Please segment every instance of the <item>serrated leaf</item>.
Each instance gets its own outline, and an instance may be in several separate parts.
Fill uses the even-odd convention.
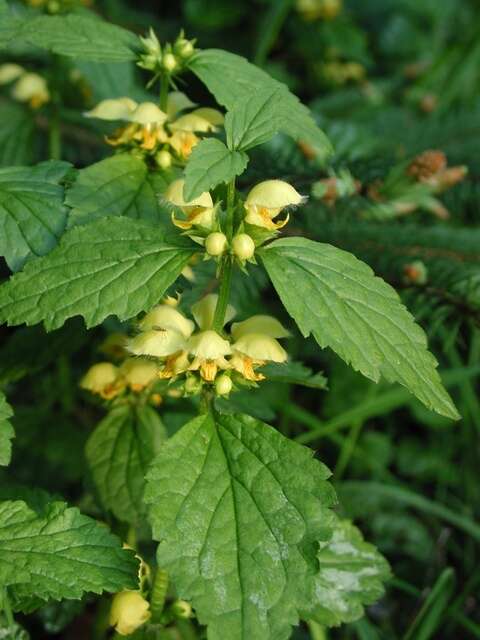
[[[35,146],[34,141],[35,125],[32,111],[23,104],[15,103],[5,100],[0,103],[0,166],[24,165],[31,164],[35,157]]]
[[[327,244],[318,243],[304,238],[288,238],[275,241],[258,253],[283,303],[305,337],[312,333],[321,347],[330,347],[355,369],[376,382],[383,376],[390,382],[398,382],[404,386],[430,409],[454,419],[460,417],[443,385],[436,369],[438,363],[428,350],[426,336],[403,305],[394,289],[374,274],[370,267],[349,253]]]
[[[282,92],[278,96],[282,98],[281,123],[281,131],[297,140],[304,140],[317,149],[322,156],[326,156],[332,151],[330,143],[325,135],[316,124],[307,107],[300,102],[297,97],[290,92],[286,86],[274,79],[264,71],[248,62],[245,58],[226,51],[215,49],[207,49],[196,53],[189,62],[189,67],[207,87],[215,97],[217,101],[229,110],[234,110],[237,103],[244,101],[247,96],[254,96],[268,89],[273,91],[278,90]]]
[[[384,593],[383,583],[390,577],[389,565],[373,545],[365,542],[361,533],[351,522],[338,520],[335,526],[332,538],[326,542],[321,542],[318,554],[319,570],[314,580],[314,584],[310,601],[318,604],[312,609],[307,609],[306,615],[327,626],[335,626],[362,618],[364,611],[364,605],[374,604]]]
[[[230,150],[219,139],[212,138],[203,140],[194,147],[185,169],[184,197],[188,200],[192,200],[204,192],[212,189],[220,183],[226,183],[244,171],[248,162],[248,158],[244,152]]]
[[[150,517],[155,539],[159,540],[158,563],[170,573],[180,597],[192,600],[199,622],[208,625],[208,640],[282,640],[289,637],[292,625],[298,623],[298,612],[310,592],[317,565],[315,557],[317,540],[329,540],[332,515],[329,508],[334,502],[333,490],[327,481],[329,471],[311,456],[313,452],[287,439],[271,427],[247,415],[202,415],[183,427],[160,451],[147,478],[146,501],[152,504]]]
[[[138,563],[132,551],[122,548],[121,541],[103,525],[60,502],[51,503],[43,514],[35,513],[24,501],[6,501],[0,503],[0,584],[4,586],[15,585],[15,592],[21,597],[36,596],[45,599],[80,598],[85,591],[99,594],[104,591],[115,592],[125,589],[136,589],[138,584]]]
[[[66,204],[72,208],[69,218],[69,226],[86,223],[108,216],[123,216],[147,221],[163,226],[171,225],[169,212],[160,205],[159,195],[166,190],[168,183],[163,173],[149,170],[143,161],[128,154],[119,154],[103,160],[79,171],[75,182],[66,194]]]
[[[281,382],[289,384],[294,384],[317,389],[327,389],[327,378],[321,373],[313,373],[313,371],[302,363],[293,361],[288,361],[285,363],[270,363],[260,368],[259,372],[265,375],[267,379],[276,382]]]
[[[56,245],[65,228],[67,211],[63,203],[64,191],[61,182],[71,167],[70,163],[57,161],[47,161],[32,167],[13,167],[0,170],[0,226],[2,230],[0,237],[0,255],[4,257],[11,270],[15,271],[21,268],[29,258],[46,254]]]
[[[0,466],[5,466],[9,464],[11,459],[11,452],[12,448],[11,441],[14,437],[14,430],[9,420],[13,415],[13,410],[7,402],[5,395],[0,390]]]
[[[66,15],[48,16],[43,15],[24,21],[15,34],[16,39],[52,52],[57,54],[99,62],[119,62],[135,60],[139,41],[133,33],[115,25],[106,22],[94,16],[70,14]]]
[[[227,112],[225,119],[225,130],[227,138],[227,144],[230,149],[247,150],[266,142],[282,129],[283,119],[283,98],[285,94],[283,89],[276,87],[269,87],[252,95],[247,94],[237,101],[231,110]]]
[[[192,244],[175,237],[176,244],[166,241],[156,228],[145,223],[120,217],[102,219],[85,226],[74,228],[66,233],[57,247],[47,256],[28,262],[23,271],[13,276],[0,287],[0,321],[13,325],[25,323],[29,325],[43,322],[47,330],[58,328],[70,317],[82,315],[88,328],[97,325],[110,315],[117,315],[120,320],[126,320],[158,303],[168,287],[173,283],[197,249]]]
[[[131,523],[137,523],[146,514],[143,499],[145,484],[145,475],[153,458],[166,438],[166,432],[157,412],[149,406],[141,406],[124,405],[115,408],[99,423],[86,444],[86,456],[98,494],[105,508],[113,513],[118,519]]]

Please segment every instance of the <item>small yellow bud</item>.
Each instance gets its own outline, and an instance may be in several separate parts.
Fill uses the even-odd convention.
[[[237,235],[233,238],[232,245],[233,251],[235,256],[241,260],[247,260],[253,257],[255,250],[255,244],[252,238],[248,234],[242,233]]]
[[[165,53],[163,56],[162,61],[162,65],[165,70],[170,73],[177,67],[178,63],[176,57],[171,53]]]
[[[226,374],[222,374],[215,379],[215,390],[218,395],[227,395],[231,392],[233,385],[231,378]]]
[[[172,163],[172,155],[166,150],[160,150],[155,156],[155,160],[158,167],[165,170],[171,167]]]
[[[171,613],[177,618],[190,618],[192,614],[192,609],[191,604],[184,600],[177,600],[173,602],[170,608]]]
[[[200,392],[202,385],[202,381],[197,376],[191,375],[186,378],[184,385],[184,390],[186,394],[190,395],[194,395]]]
[[[110,625],[115,627],[116,631],[120,635],[126,636],[131,634],[140,627],[147,622],[151,615],[149,610],[150,606],[149,604],[138,591],[123,591],[114,596],[111,607],[109,621]]]
[[[225,251],[227,247],[228,243],[227,237],[223,233],[219,232],[215,232],[208,235],[205,242],[205,248],[208,254],[215,257],[221,256]]]

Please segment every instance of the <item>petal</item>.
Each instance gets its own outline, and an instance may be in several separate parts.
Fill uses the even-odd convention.
[[[190,337],[195,327],[194,323],[183,315],[180,311],[169,305],[159,305],[154,308],[139,322],[139,326],[142,331],[147,331],[153,329],[168,329],[179,332],[186,338]]]
[[[133,122],[144,125],[151,124],[163,124],[167,119],[167,114],[162,111],[154,102],[145,102],[138,105],[135,110],[131,113],[127,119]]]
[[[180,333],[173,330],[150,330],[141,333],[134,337],[128,344],[128,350],[135,355],[146,355],[158,357],[165,357],[173,354],[185,348],[185,337]]]
[[[92,366],[87,372],[80,382],[80,387],[93,392],[99,392],[109,385],[111,385],[116,381],[119,374],[118,368],[114,365],[108,362],[102,362]]]
[[[26,102],[37,96],[44,96],[48,102],[49,94],[47,84],[44,78],[37,74],[33,73],[24,73],[15,84],[12,90],[12,98],[21,102]]]
[[[195,112],[182,116],[176,120],[171,124],[171,128],[173,131],[196,132],[207,133],[215,130],[217,128],[207,119],[199,115]]]
[[[212,330],[207,330],[195,335],[190,338],[188,345],[188,349],[191,354],[203,360],[214,360],[231,354],[231,350],[230,343],[224,339],[216,332]]]
[[[0,66],[0,85],[7,84],[19,78],[25,71],[25,69],[19,65],[11,63],[7,63]]]
[[[268,180],[260,183],[251,189],[247,197],[245,204],[247,208],[251,206],[260,207],[264,207],[270,209],[282,209],[288,206],[297,205],[301,204],[304,199],[291,185],[286,182],[279,180]]]
[[[145,387],[157,378],[158,371],[157,364],[151,360],[143,358],[127,358],[120,368],[120,372],[130,386]]]
[[[234,340],[238,340],[245,335],[251,333],[255,333],[264,334],[273,338],[285,338],[291,335],[287,329],[275,318],[273,316],[263,315],[255,315],[244,321],[233,324],[231,330],[232,336]]]
[[[173,91],[168,94],[167,107],[167,114],[170,120],[178,113],[186,109],[196,106],[195,103],[190,100],[183,92],[177,91]]]
[[[213,207],[213,201],[209,192],[204,192],[198,197],[191,201],[186,202],[183,197],[184,179],[177,179],[171,183],[164,194],[164,198],[169,202],[181,208],[188,207],[200,207],[209,208]]]
[[[216,307],[218,299],[218,294],[209,294],[193,305],[192,304],[191,311],[193,316],[197,324],[202,330],[206,330],[212,327]],[[236,311],[233,306],[228,305],[226,311],[224,324],[228,323],[235,315]]]
[[[224,114],[219,111],[219,110],[208,107],[203,107],[197,109],[192,112],[192,114],[200,117],[207,121],[215,127],[223,126],[224,122]]]
[[[235,351],[247,356],[254,360],[258,360],[278,362],[285,362],[287,359],[287,354],[280,344],[277,340],[267,335],[258,333],[248,333],[236,341],[232,347]]]
[[[84,113],[85,116],[109,121],[116,120],[128,120],[131,114],[137,108],[137,103],[128,97],[123,97],[116,99],[107,99],[102,101],[92,110]]]

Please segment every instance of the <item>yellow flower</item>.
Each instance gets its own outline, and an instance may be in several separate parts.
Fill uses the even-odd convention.
[[[110,399],[119,394],[125,385],[119,374],[119,369],[114,365],[108,362],[102,362],[92,366],[87,372],[80,382],[80,387],[100,396],[105,399]]]
[[[23,73],[12,88],[12,97],[19,102],[27,102],[33,109],[37,109],[50,100],[50,94],[45,79],[36,73]]]
[[[196,106],[183,92],[177,91],[168,93],[167,104],[167,109],[166,109],[169,120],[171,120],[180,112],[192,107]]]
[[[130,340],[128,346],[128,350],[135,355],[145,355],[157,357],[166,357],[184,349],[186,344],[184,336],[180,332],[171,329],[161,330],[150,330],[142,332]]]
[[[7,63],[0,66],[0,85],[8,84],[19,78],[26,71],[23,67],[19,65],[11,63]]]
[[[151,615],[149,610],[150,606],[149,604],[138,591],[123,591],[114,596],[111,607],[109,621],[110,625],[115,627],[117,633],[124,636],[132,634],[136,630],[148,621]]]
[[[120,366],[120,372],[129,387],[135,392],[140,392],[157,378],[158,372],[157,365],[153,361],[143,358],[129,358]]]
[[[208,382],[213,382],[216,376],[218,369],[228,369],[229,365],[224,356],[231,354],[231,347],[229,342],[221,337],[218,333],[212,330],[205,330],[191,337],[188,344],[188,351],[194,356],[194,360],[190,366],[190,370],[200,370],[201,377]]]
[[[128,97],[123,97],[115,99],[106,99],[102,101],[93,109],[84,113],[85,116],[91,118],[95,118],[108,121],[120,120],[127,121],[138,105],[135,101]]]
[[[223,124],[224,118],[222,113],[214,109],[208,108],[200,108],[188,114],[181,116],[170,125],[173,135],[167,140],[181,158],[188,158],[191,152],[200,139],[195,133],[204,133],[216,131],[218,127]]]
[[[165,200],[181,209],[187,217],[187,220],[179,220],[172,215],[172,221],[177,227],[188,230],[194,225],[211,228],[213,224],[215,216],[215,210],[211,196],[209,192],[205,192],[196,198],[190,201],[186,202],[183,195],[184,183],[184,179],[177,179],[170,184],[164,195]]]
[[[218,294],[209,294],[196,303],[191,308],[192,314],[198,326],[203,330],[211,329],[213,325],[214,316],[218,298]],[[228,305],[226,311],[224,324],[228,323],[231,319],[235,316],[236,312],[233,306]]]
[[[144,317],[139,323],[139,327],[143,331],[154,329],[173,330],[178,332],[187,338],[193,333],[194,327],[194,323],[187,318],[173,306],[166,304],[162,304],[154,308],[148,313]]]
[[[283,181],[277,180],[269,180],[257,184],[249,193],[245,202],[245,206],[246,212],[245,221],[250,224],[262,227],[272,231],[283,227],[288,221],[288,215],[284,221],[276,223],[272,220],[277,216],[287,207],[299,205],[305,200],[290,184]]]
[[[289,332],[273,317],[265,315],[257,315],[239,323],[235,323],[232,327],[232,335],[235,341],[232,347],[233,355],[230,361],[230,366],[248,380],[257,381],[264,379],[264,375],[255,372],[255,368],[263,365],[270,361],[279,363],[287,361],[287,354],[276,338],[284,338],[289,336]]]

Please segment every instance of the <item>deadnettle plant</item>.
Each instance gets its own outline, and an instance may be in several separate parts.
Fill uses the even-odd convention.
[[[181,33],[173,43],[161,42],[152,30],[143,39],[83,13],[40,17],[42,22],[20,28],[17,15],[5,15],[0,1],[1,37],[22,38],[57,54],[103,61],[135,61],[159,92],[140,103],[130,95],[105,99],[83,115],[121,125],[105,139],[114,155],[75,172],[66,162],[54,161],[36,166],[28,192],[45,198],[27,226],[19,226],[14,249],[7,243],[6,263],[19,272],[0,286],[0,318],[10,325],[43,323],[48,330],[58,329],[71,317],[82,315],[88,328],[103,324],[110,336],[100,347],[104,361],[92,365],[78,383],[106,414],[89,435],[85,449],[89,495],[82,501],[103,523],[53,500],[33,510],[24,500],[0,502],[0,589],[7,612],[29,610],[43,599],[80,598],[86,592],[114,592],[109,620],[119,635],[166,638],[178,620],[188,620],[185,635],[213,640],[286,640],[301,619],[323,628],[359,619],[365,606],[378,601],[390,570],[386,561],[350,522],[341,519],[333,509],[337,500],[326,467],[307,449],[256,417],[255,404],[275,381],[325,389],[325,379],[291,358],[288,339],[312,336],[321,348],[328,347],[365,377],[400,384],[427,407],[453,420],[459,416],[440,380],[424,334],[391,287],[355,256],[332,245],[281,232],[306,199],[293,184],[277,178],[252,183],[246,171],[250,150],[281,132],[325,159],[332,148],[308,111],[286,87],[240,57],[219,49],[201,50]],[[50,99],[47,85],[20,67],[0,67],[0,83],[11,83],[14,97],[36,107]],[[189,97],[188,73],[196,75],[223,109],[196,105]],[[305,18],[330,17],[340,3],[303,3],[297,5]],[[152,539],[160,543],[147,580],[138,574],[140,548],[150,552]],[[10,408],[0,393],[0,421],[10,443]],[[64,217],[45,240],[45,210]],[[262,270],[265,284],[256,307],[248,291],[260,289],[252,275]],[[423,176],[425,158],[409,171]],[[118,536],[126,538],[137,554],[122,545]],[[73,33],[72,46],[59,33]],[[439,180],[448,180],[443,166]],[[36,38],[35,24],[43,28]]]

